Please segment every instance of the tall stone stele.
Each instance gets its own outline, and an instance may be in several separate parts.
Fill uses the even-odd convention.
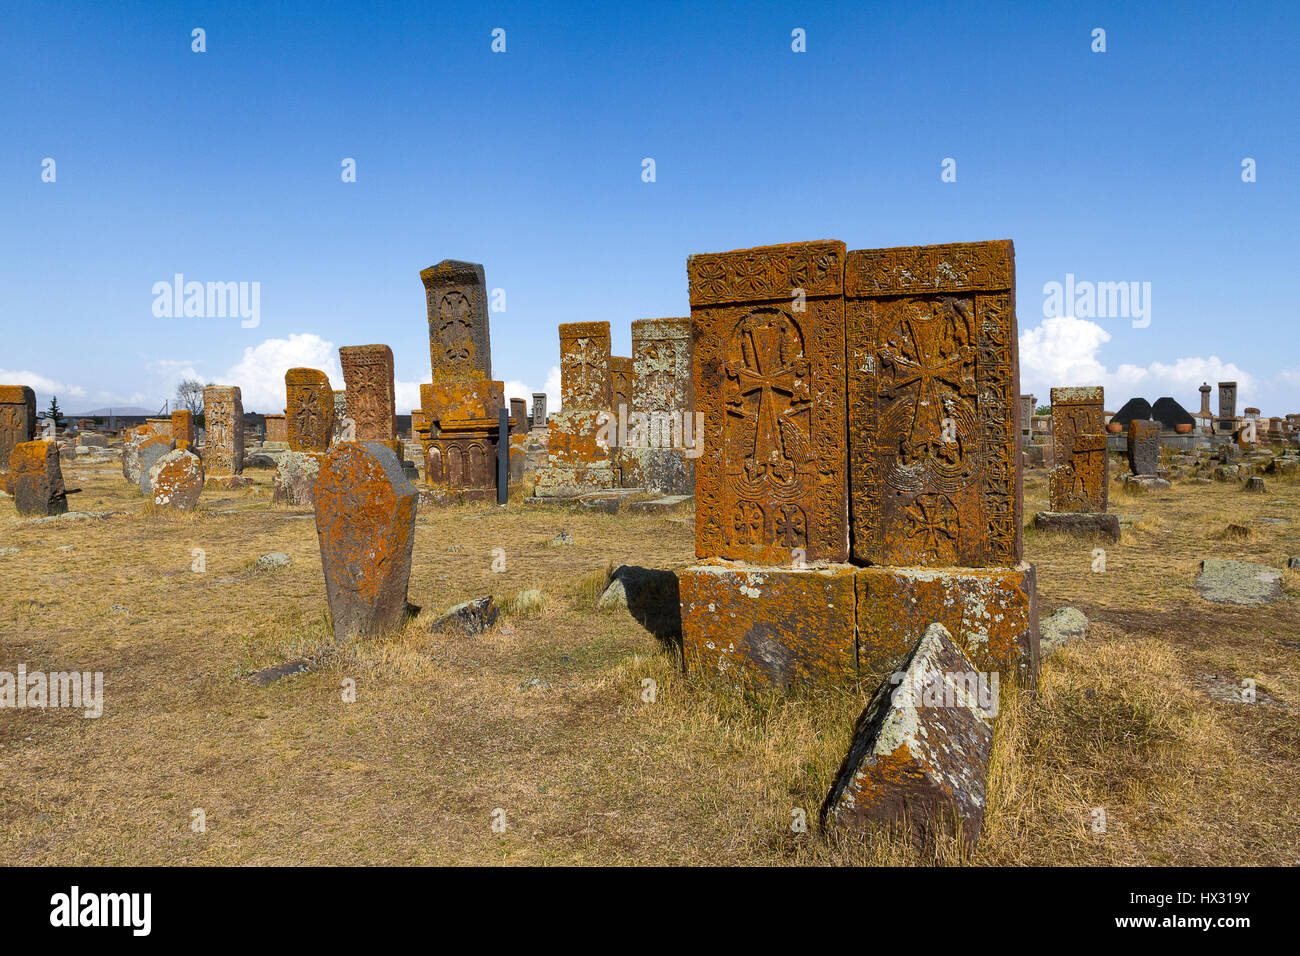
[[[13,497],[16,511],[20,516],[48,516],[67,513],[66,491],[61,471],[58,448],[53,440],[33,440],[14,444],[9,457],[9,471],[5,481],[6,491]]]
[[[689,261],[695,403],[705,416],[703,450],[695,465],[697,565],[681,572],[683,653],[687,669],[742,683],[785,687],[800,683],[832,683],[891,672],[937,620],[979,665],[1034,680],[1038,653],[1034,568],[1022,562],[1020,454],[1013,253],[1010,241],[846,252],[843,243],[827,241],[692,256]]]
[[[611,408],[613,399],[609,322],[562,323],[559,327],[561,370],[561,409],[548,415],[548,457],[545,465],[538,469],[534,494],[538,497],[563,498],[619,487],[619,475],[615,466],[615,450],[610,433],[615,416]]]
[[[1216,433],[1230,435],[1236,427],[1237,382],[1218,382],[1218,407],[1219,415],[1216,425]]]
[[[1109,461],[1104,415],[1104,388],[1096,387],[1052,388],[1051,401],[1053,429],[1056,439],[1056,464],[1049,476],[1050,511],[1035,514],[1035,528],[1084,535],[1099,535],[1118,542],[1120,534],[1118,516],[1107,514],[1109,479]]]
[[[0,385],[0,469],[8,469],[12,451],[17,444],[34,440],[36,433],[36,400],[34,390],[27,386]]]
[[[506,404],[503,382],[491,379],[490,323],[483,265],[446,259],[420,273],[426,292],[430,342],[431,382],[421,386],[421,408],[412,412],[414,430],[424,452],[426,481],[433,489],[445,493],[438,501],[495,500],[497,444],[510,438],[499,434],[499,412]]]
[[[314,507],[328,603],[335,640],[340,642],[394,633],[414,610],[407,602],[418,493],[405,474],[400,459],[384,441],[337,442],[324,459],[316,481]]]
[[[244,457],[244,429],[241,389],[236,386],[213,386],[204,387],[205,441],[202,452],[202,458],[206,484],[213,487],[232,488],[248,484],[242,476]]]
[[[693,406],[691,326],[689,318],[640,319],[632,322],[633,365],[631,414],[619,406],[619,434],[627,437],[618,457],[622,485],[670,495],[693,495],[695,457],[702,448],[699,419]]]

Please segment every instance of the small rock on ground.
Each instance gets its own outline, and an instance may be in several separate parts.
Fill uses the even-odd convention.
[[[1072,607],[1063,607],[1040,622],[1040,651],[1045,655],[1054,651],[1068,643],[1086,637],[1090,622],[1081,611]]]
[[[560,532],[549,542],[549,546],[554,547],[572,545],[575,540],[566,532]]]
[[[256,561],[255,567],[260,570],[273,570],[291,566],[292,560],[289,555],[283,552],[273,552],[267,554],[261,555]]]

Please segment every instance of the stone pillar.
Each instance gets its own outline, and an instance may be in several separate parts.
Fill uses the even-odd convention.
[[[1237,382],[1218,382],[1218,407],[1219,415],[1217,425],[1217,432],[1224,434],[1230,434],[1235,430],[1237,386]]]
[[[561,410],[548,416],[548,456],[546,465],[538,470],[534,494],[538,497],[573,497],[584,493],[615,488],[620,482],[614,461],[611,405],[613,400],[609,322],[560,324],[559,329],[561,356]]]
[[[1056,465],[1049,474],[1049,511],[1036,513],[1034,520],[1035,527],[1085,536],[1099,536],[1118,542],[1120,535],[1118,516],[1107,514],[1109,478],[1109,463],[1104,406],[1104,388],[1097,387],[1053,388],[1051,392],[1052,427],[1057,443]]]
[[[395,404],[393,355],[390,346],[379,344],[341,347],[339,351],[347,395],[347,413],[354,425],[354,441],[379,441],[391,444],[397,441]],[[400,445],[394,450],[401,461]]]
[[[545,428],[547,424],[547,396],[545,392],[533,393],[532,420],[531,429],[536,430]]]
[[[328,450],[334,430],[334,394],[327,376],[322,371],[302,367],[289,369],[285,374],[286,394],[286,410],[284,418],[289,449],[294,452],[323,453]]]
[[[617,413],[620,407],[631,408],[634,388],[634,380],[633,359],[629,357],[619,357],[611,356],[610,360],[612,397],[611,402],[611,409]]]
[[[244,452],[244,432],[242,398],[239,386],[209,386],[204,389],[205,438],[202,457],[206,483],[214,487],[229,488],[240,487],[248,482],[242,478]]]
[[[638,319],[632,323],[633,363],[633,387],[628,441],[619,451],[619,466],[623,485],[669,495],[693,495],[695,456],[701,446],[696,440],[702,437],[692,401],[691,369],[692,355],[690,318]]]
[[[36,402],[34,390],[27,386],[0,386],[0,468],[8,469],[12,451],[17,444],[33,441],[36,433]]]
[[[171,436],[178,449],[186,449],[192,447],[195,442],[195,432],[192,413],[188,410],[174,410],[171,415]]]

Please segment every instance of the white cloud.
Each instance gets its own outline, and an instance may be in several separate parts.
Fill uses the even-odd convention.
[[[283,412],[286,398],[284,375],[289,368],[300,367],[319,369],[329,377],[333,389],[343,389],[343,380],[334,344],[312,333],[293,333],[287,339],[277,338],[267,339],[255,347],[245,348],[242,360],[213,383],[240,387],[243,406],[246,411],[275,414]]]
[[[1217,357],[1180,357],[1171,364],[1156,362],[1143,366],[1125,363],[1110,371],[1097,355],[1112,336],[1092,321],[1069,317],[1047,318],[1020,336],[1019,347],[1022,394],[1036,394],[1042,404],[1048,404],[1051,387],[1101,385],[1105,388],[1107,409],[1114,411],[1131,398],[1141,396],[1152,402],[1163,396],[1172,396],[1194,415],[1200,408],[1199,386],[1206,381],[1213,387],[1220,381],[1238,382],[1239,407],[1244,407],[1240,398],[1257,390],[1256,379],[1238,366]],[[1212,396],[1212,407],[1217,408],[1217,396]]]
[[[83,387],[58,381],[28,370],[16,370],[0,369],[0,383],[15,385],[25,385],[31,387],[39,396],[60,395],[79,398],[86,396],[86,391]]]

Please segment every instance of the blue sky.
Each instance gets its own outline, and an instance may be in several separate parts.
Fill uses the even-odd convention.
[[[1016,241],[1023,389],[1045,398],[1050,385],[1105,384],[1110,409],[1130,397],[1172,394],[1195,412],[1200,380],[1238,379],[1240,402],[1276,415],[1300,410],[1300,335],[1287,293],[1298,273],[1300,17],[1295,4],[685,3],[624,4],[15,3],[5,5],[0,40],[0,382],[34,384],[43,406],[55,389],[66,411],[123,403],[158,407],[183,374],[242,387],[249,410],[281,410],[283,368],[306,363],[337,375],[337,346],[381,342],[393,346],[403,414],[430,373],[421,269],[447,257],[483,262],[489,287],[505,289],[507,310],[492,315],[493,370],[515,396],[557,385],[559,322],[610,320],[616,354],[629,354],[632,319],[687,314],[686,255],[775,242],[838,238],[855,248],[1006,238]],[[193,281],[260,282],[259,325],[243,329],[238,318],[155,318],[153,285],[178,273]],[[1043,285],[1076,281],[1151,283],[1150,325],[1135,329],[1130,318],[1068,315],[1045,322]],[[340,181],[343,158],[356,159],[357,182]],[[193,28],[206,30],[206,53],[191,52]],[[792,52],[792,29],[805,29],[807,53]],[[506,53],[490,50],[496,27],[506,29]],[[1244,158],[1256,160],[1257,182],[1242,182]],[[655,159],[656,182],[642,182],[643,158]],[[956,182],[940,180],[944,159],[956,160]],[[1106,53],[1091,51],[1096,27],[1106,30]],[[55,160],[55,182],[42,182],[43,159]]]

